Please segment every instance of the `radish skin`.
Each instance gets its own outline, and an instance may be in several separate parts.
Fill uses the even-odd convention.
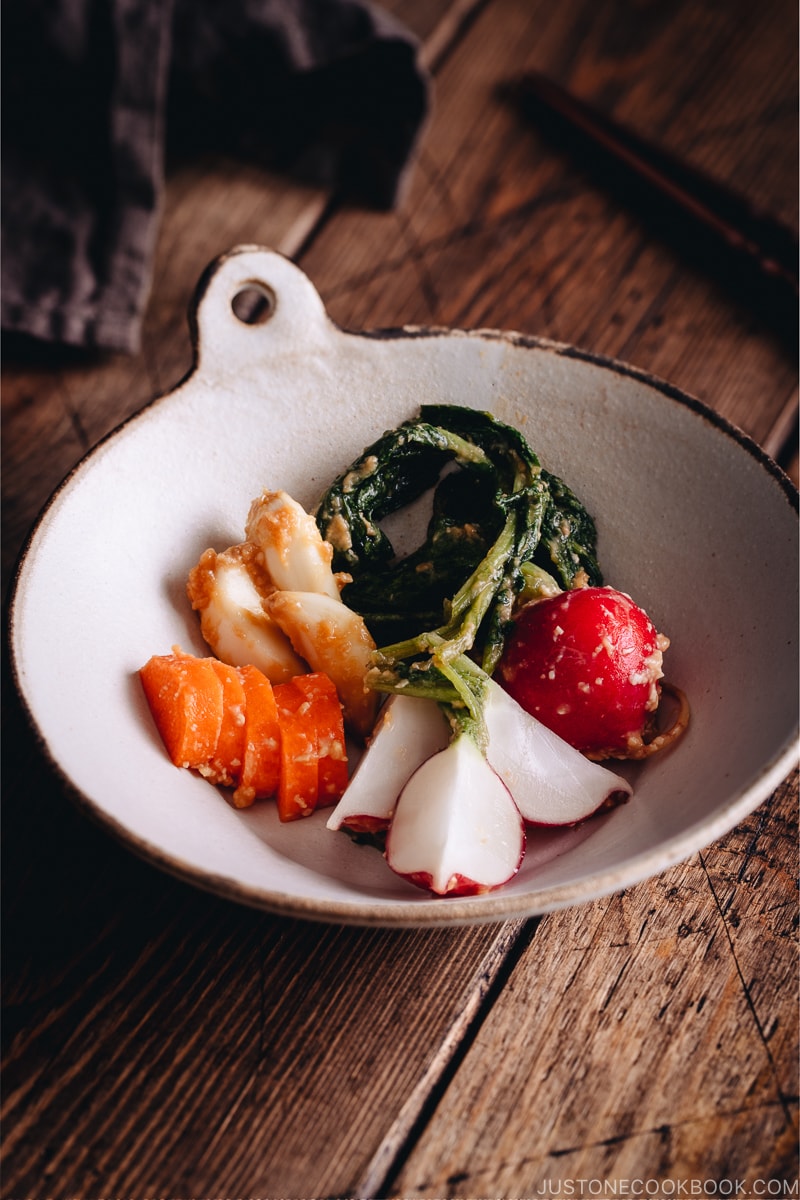
[[[400,794],[387,835],[385,857],[391,869],[411,882],[438,895],[466,895],[489,891],[507,882],[519,869],[525,850],[525,825],[509,791],[469,735],[460,734],[446,748],[430,757],[413,773]]]

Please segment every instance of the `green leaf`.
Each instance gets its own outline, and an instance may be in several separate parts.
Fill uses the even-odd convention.
[[[499,661],[520,599],[533,587],[553,587],[553,569],[563,588],[603,582],[596,555],[596,529],[591,517],[566,483],[544,469],[521,433],[485,412],[452,405],[423,405],[419,417],[383,434],[329,488],[316,511],[319,528],[334,549],[333,569],[351,574],[342,599],[362,615],[380,646],[367,681],[375,690],[430,697],[443,706],[454,728],[467,731],[481,746],[486,743],[482,707],[486,681]],[[422,546],[400,559],[378,522],[434,488],[432,516]]]

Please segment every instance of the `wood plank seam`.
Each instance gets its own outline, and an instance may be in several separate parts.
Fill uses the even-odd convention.
[[[792,458],[798,451],[798,394],[796,389],[789,398],[774,423],[772,429],[762,442],[762,447],[784,470]]]
[[[516,966],[534,940],[541,918],[509,924],[509,937],[498,946],[496,970],[486,969],[475,987],[458,1021],[453,1025],[434,1060],[383,1139],[351,1194],[363,1196],[387,1196],[392,1194],[394,1182],[401,1172],[410,1154],[437,1108],[443,1095],[457,1074],[459,1067],[475,1041],[497,998],[504,989]]]
[[[474,22],[487,7],[491,4],[492,0],[457,0],[450,7],[426,39],[420,51],[420,63],[430,74],[435,75],[450,55],[466,35]]]

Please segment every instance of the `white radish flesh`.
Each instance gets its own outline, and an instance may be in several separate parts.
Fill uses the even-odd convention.
[[[435,701],[396,694],[389,697],[381,711],[365,752],[346,790],[328,820],[327,827],[332,830],[344,828],[360,832],[374,832],[387,826],[393,814],[399,793],[413,772],[429,757],[447,746],[452,730]]]
[[[413,773],[400,794],[387,835],[385,858],[394,872],[437,895],[461,895],[485,892],[506,883],[518,870],[525,851],[525,831],[522,819],[509,791],[469,736],[460,734],[443,750],[431,756]]]
[[[489,735],[487,754],[490,763],[508,786],[523,817],[529,823],[551,826],[570,825],[583,821],[605,805],[627,799],[632,793],[632,785],[612,771],[588,759],[524,710],[496,682],[489,682],[484,708],[484,713]]]

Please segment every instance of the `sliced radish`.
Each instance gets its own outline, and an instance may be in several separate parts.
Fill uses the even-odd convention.
[[[484,713],[489,735],[487,757],[491,765],[508,787],[524,819],[530,823],[542,825],[571,825],[581,822],[603,807],[628,799],[634,790],[627,781],[601,765],[591,761],[529,714],[497,683],[490,681],[486,692]]]
[[[358,832],[376,832],[387,827],[394,811],[398,795],[413,772],[429,757],[447,746],[450,739],[450,727],[435,701],[396,694],[389,697],[380,714],[367,748],[345,792],[327,822],[328,828],[334,830],[345,828]]]
[[[464,895],[486,892],[507,882],[519,869],[525,850],[525,825],[510,792],[470,737],[461,733],[446,748],[431,756],[414,772],[400,794],[387,835],[385,857],[391,869],[414,884],[438,895]]]

